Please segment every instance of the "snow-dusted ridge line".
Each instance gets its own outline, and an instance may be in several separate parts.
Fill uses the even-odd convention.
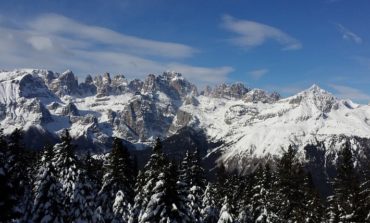
[[[25,129],[32,127],[51,134],[59,134],[63,128],[71,128],[71,135],[88,146],[104,150],[104,145],[109,142],[111,136],[121,137],[135,144],[150,144],[155,137],[168,137],[184,127],[189,126],[205,132],[209,140],[214,142],[223,141],[223,145],[217,149],[223,153],[221,160],[227,163],[244,161],[239,157],[252,157],[256,158],[281,154],[281,149],[293,144],[303,153],[301,148],[307,144],[322,141],[326,146],[327,152],[338,150],[343,140],[338,136],[370,138],[370,106],[353,103],[349,100],[341,100],[316,85],[295,95],[281,99],[277,93],[270,94],[260,89],[250,89],[239,83],[230,85],[224,84],[199,92],[195,85],[189,82],[178,73],[168,72],[158,76],[149,75],[143,80],[127,80],[122,74],[112,77],[108,74],[93,77],[89,76],[80,84],[71,70],[60,74],[45,70],[22,69],[18,70],[0,72],[0,123],[7,133],[18,127]]]

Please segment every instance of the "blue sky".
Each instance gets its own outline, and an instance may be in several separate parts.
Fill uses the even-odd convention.
[[[370,1],[366,0],[269,0],[234,0],[216,1],[196,0],[178,1],[170,0],[132,1],[120,0],[60,1],[42,0],[36,1],[20,0],[6,1],[0,0],[0,69],[29,68],[45,68],[60,72],[70,69],[82,78],[87,74],[95,74],[104,72],[121,73],[130,78],[143,77],[150,73],[159,74],[167,69],[181,72],[187,78],[201,86],[226,82],[244,82],[247,86],[279,91],[284,96],[291,95],[315,83],[343,98],[349,98],[357,102],[366,103],[370,101]]]

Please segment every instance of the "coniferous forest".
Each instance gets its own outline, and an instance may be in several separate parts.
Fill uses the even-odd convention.
[[[298,160],[295,154],[295,150],[291,147],[273,164],[260,165],[254,172],[244,176],[226,172],[222,165],[217,168],[216,180],[207,180],[205,171],[202,167],[200,154],[190,148],[181,162],[170,160],[162,151],[161,141],[157,139],[149,159],[144,168],[138,169],[136,161],[119,138],[115,138],[110,154],[100,159],[89,154],[76,156],[74,142],[66,129],[61,139],[61,143],[51,146],[46,146],[40,151],[32,151],[22,144],[22,131],[16,130],[9,137],[0,132],[0,189],[1,193],[0,208],[0,222],[90,222],[99,223],[104,222],[127,223],[162,222],[170,223],[174,222],[225,223],[238,222],[242,223],[257,222],[305,222],[309,223],[324,222],[370,222],[370,171],[360,172],[356,171],[349,143],[344,145],[339,155],[336,168],[336,176],[332,181],[333,195],[326,197],[321,196],[312,180],[311,175]]]

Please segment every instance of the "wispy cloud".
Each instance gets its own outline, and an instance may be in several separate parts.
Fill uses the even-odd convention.
[[[106,28],[96,26],[86,25],[60,15],[54,14],[44,14],[27,24],[32,30],[42,35],[50,36],[67,37],[72,38],[76,41],[81,41],[82,46],[85,41],[95,45],[100,44],[101,46],[108,47],[112,46],[116,47],[116,50],[125,50],[137,54],[149,54],[158,56],[179,58],[192,56],[197,50],[189,46],[182,44],[170,42],[164,42],[140,38],[133,36],[122,34]]]
[[[146,39],[120,33],[103,27],[87,25],[63,16],[55,14],[43,14],[26,22],[17,23],[11,20],[0,20],[0,67],[6,69],[26,67],[44,68],[62,71],[67,68],[81,74],[93,74],[108,71],[114,73],[123,73],[129,77],[141,77],[151,73],[160,73],[169,69],[183,72],[184,76],[194,81],[213,83],[224,81],[233,69],[227,66],[217,67],[200,67],[182,63],[185,58],[194,57],[199,50],[184,44]]]
[[[224,15],[222,18],[222,27],[228,30],[237,34],[237,37],[231,39],[232,43],[247,48],[251,48],[259,46],[270,40],[272,40],[278,43],[283,46],[282,50],[297,50],[302,48],[302,44],[296,39],[279,29],[271,26],[256,22],[248,20],[243,20],[237,19],[229,15]]]
[[[367,94],[355,88],[347,86],[334,84],[332,84],[328,85],[336,91],[336,96],[343,99],[350,99],[358,101],[369,101],[370,99],[370,95]]]
[[[357,44],[361,44],[363,42],[362,38],[353,32],[351,31],[347,28],[340,24],[336,24],[337,29],[340,33],[341,34],[343,39],[349,41],[351,41]]]
[[[253,70],[248,72],[251,77],[256,80],[258,80],[263,77],[263,76],[269,72],[269,70],[265,68],[261,69],[259,69]]]

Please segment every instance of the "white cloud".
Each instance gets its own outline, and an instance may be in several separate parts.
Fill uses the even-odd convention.
[[[350,87],[342,85],[332,84],[328,85],[333,88],[336,92],[337,97],[344,99],[349,99],[361,101],[366,101],[370,100],[370,95],[367,94],[355,88]]]
[[[16,27],[14,21],[1,21],[0,27],[0,69],[29,68],[42,68],[60,71],[71,69],[77,74],[93,74],[105,72],[118,73],[123,73],[130,78],[143,77],[150,73],[160,73],[169,69],[182,72],[185,77],[200,83],[207,82],[211,84],[224,81],[229,73],[234,70],[230,67],[201,67],[177,62],[184,58],[194,56],[198,50],[183,44],[150,40],[122,34],[106,28],[87,25],[59,15],[51,14],[45,14],[23,23],[18,23]]]
[[[356,34],[351,31],[342,25],[340,24],[336,24],[337,28],[337,30],[341,33],[342,37],[344,40],[351,41],[357,44],[361,44],[363,41],[361,37],[360,37]]]
[[[165,57],[176,58],[191,57],[197,50],[189,46],[183,44],[168,42],[164,42],[140,38],[133,36],[127,35],[102,27],[82,24],[73,20],[57,14],[45,14],[38,17],[34,20],[28,23],[29,27],[36,32],[45,34],[47,35],[69,36],[76,40],[83,42],[88,41],[92,44],[100,44],[106,46],[114,46],[117,50],[124,49],[132,53],[145,55],[146,54]]]
[[[257,80],[259,79],[269,72],[269,70],[265,68],[261,69],[259,69],[253,70],[249,72],[248,72],[253,79]]]
[[[224,15],[222,19],[222,27],[234,33],[238,34],[238,36],[230,40],[235,44],[247,48],[251,48],[259,46],[270,40],[273,40],[283,46],[282,50],[297,50],[302,48],[302,44],[298,40],[294,38],[282,31],[274,27],[256,22],[248,20],[240,20],[228,15]]]
[[[32,37],[28,38],[28,42],[37,50],[41,50],[39,51],[45,50],[49,50],[53,49],[53,44],[50,38],[41,36],[30,36]]]

